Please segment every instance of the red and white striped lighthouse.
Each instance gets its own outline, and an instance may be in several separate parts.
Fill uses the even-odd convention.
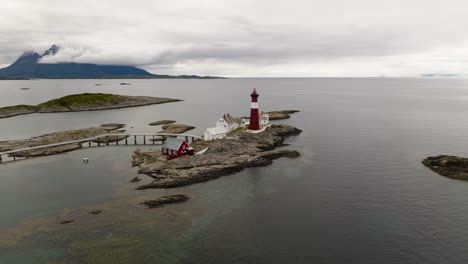
[[[251,108],[250,119],[249,130],[260,130],[259,117],[259,113],[258,100],[259,94],[257,93],[255,87],[254,90],[251,95]]]

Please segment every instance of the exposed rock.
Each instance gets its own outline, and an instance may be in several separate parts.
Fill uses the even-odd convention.
[[[95,211],[91,211],[90,214],[94,214],[95,215],[99,214],[104,210],[93,210]]]
[[[176,194],[172,195],[162,196],[154,200],[150,200],[140,203],[151,209],[161,207],[167,204],[179,203],[187,201],[189,197],[183,194]]]
[[[138,149],[132,153],[132,164],[133,166],[137,166],[145,162],[154,162],[157,160],[165,160],[166,156],[159,151],[154,151],[148,150]]]
[[[131,83],[120,83],[120,85],[131,85]]]
[[[169,124],[167,125],[163,125],[162,128],[164,130],[159,131],[159,133],[167,133],[180,134],[193,129],[196,127],[187,125],[179,124]]]
[[[66,224],[74,222],[74,220],[63,220],[65,221],[61,221],[60,224]]]
[[[271,111],[266,113],[269,114],[269,118],[270,120],[274,120],[289,119],[291,114],[296,113],[301,111],[298,110],[283,110],[279,111]]]
[[[6,107],[0,108],[0,118],[4,118],[11,117],[19,115],[31,114],[36,112],[36,109],[35,111],[34,107],[26,105],[20,105],[16,106]]]
[[[102,124],[100,127],[105,130],[109,130],[110,131],[120,129],[125,127],[126,125],[127,124],[117,123],[105,123],[107,124]]]
[[[177,122],[173,120],[159,120],[161,121],[156,121],[148,124],[151,126],[154,126],[167,124],[171,124]]]
[[[121,127],[121,124],[106,124],[106,126],[86,128],[84,129],[69,130],[65,131],[51,133],[27,139],[4,141],[0,141],[0,152],[46,145],[94,137],[101,135],[114,133],[116,132],[111,130]],[[31,150],[27,152],[21,152],[13,155],[17,157],[29,157],[51,155],[57,154],[70,151],[81,148],[81,144],[75,143],[77,144],[71,144],[47,148]],[[108,140],[118,140],[118,136],[114,137],[110,136]]]
[[[26,151],[10,154],[11,157],[32,157],[45,156],[54,155],[71,151],[82,148],[81,144],[66,144],[68,145],[64,145],[46,148]]]
[[[132,178],[129,182],[137,182],[141,181],[141,178],[137,177]]]
[[[30,90],[30,88],[20,88],[20,90]]]
[[[214,179],[237,172],[249,167],[265,166],[271,164],[273,160],[282,157],[296,158],[300,156],[299,152],[292,150],[275,150],[275,148],[281,146],[286,137],[296,135],[303,132],[295,127],[284,125],[273,125],[266,130],[258,134],[253,134],[240,130],[229,138],[218,139],[212,142],[208,142],[199,140],[192,144],[193,148],[199,146],[203,148],[210,147],[203,155],[184,156],[167,161],[164,155],[158,151],[138,150],[133,153],[133,159],[132,164],[139,167],[139,173],[146,174],[154,178],[153,182],[138,187],[137,189],[160,188],[172,188],[210,180]]]
[[[468,158],[457,157],[457,156],[440,155],[438,156],[428,157],[421,162],[433,171],[443,176],[454,179],[464,180],[468,180]]]
[[[281,110],[277,111],[272,111],[270,112],[282,113],[287,114],[291,114],[300,112],[300,110]]]

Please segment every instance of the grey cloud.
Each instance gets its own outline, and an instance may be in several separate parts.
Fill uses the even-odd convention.
[[[402,1],[362,0],[349,1],[331,0],[326,2],[314,0],[306,1],[297,0],[281,1],[249,0],[227,1],[216,0],[194,1],[143,0],[138,3],[126,0],[75,1],[40,0],[36,1],[16,0],[6,3],[0,11],[0,65],[10,64],[23,50],[34,49],[41,52],[54,43],[62,45],[63,49],[57,56],[44,58],[42,62],[86,62],[102,64],[129,64],[170,74],[213,73],[229,76],[257,74],[265,76],[280,74],[287,76],[312,76],[317,73],[328,75],[380,75],[383,70],[386,74],[410,75],[428,71],[442,71],[446,65],[462,70],[467,62],[462,56],[468,55],[467,37],[463,33],[468,24],[464,11],[468,5],[462,1],[449,0],[444,2],[427,0]],[[405,68],[398,68],[404,62]]]

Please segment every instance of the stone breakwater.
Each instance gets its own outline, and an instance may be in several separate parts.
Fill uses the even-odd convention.
[[[282,146],[284,141],[287,137],[294,136],[299,134],[303,131],[292,126],[284,125],[273,125],[266,130],[258,134],[252,134],[240,129],[230,134],[230,137],[209,142],[205,141],[197,141],[192,144],[196,151],[208,147],[207,151],[202,155],[185,156],[167,161],[164,155],[159,151],[154,151],[138,149],[133,154],[132,164],[139,167],[138,173],[146,174],[155,179],[152,182],[138,187],[140,190],[152,188],[172,188],[207,181],[238,172],[246,168],[265,166],[272,164],[274,159],[282,157],[296,158],[300,156],[300,152],[293,150],[277,150],[276,148]]]

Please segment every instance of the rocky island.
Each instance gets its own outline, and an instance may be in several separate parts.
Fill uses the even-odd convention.
[[[162,126],[162,130],[157,133],[165,133],[180,134],[193,129],[196,127],[188,125],[180,124],[167,124],[169,125],[164,125]]]
[[[158,151],[138,149],[133,154],[132,164],[139,167],[138,173],[150,175],[154,179],[151,183],[139,186],[137,189],[162,188],[172,188],[206,181],[214,179],[237,172],[249,167],[257,167],[272,164],[273,160],[282,157],[296,158],[300,156],[300,152],[293,150],[277,150],[276,148],[282,146],[284,140],[288,137],[300,134],[301,130],[292,126],[284,125],[272,125],[264,131],[256,134],[245,131],[245,128],[240,128],[230,132],[228,137],[212,141],[197,140],[190,145],[197,150],[207,149],[203,154],[197,155],[185,156],[170,160],[167,160],[165,155]]]
[[[27,148],[52,144],[94,137],[107,134],[118,133],[124,132],[124,130],[119,130],[125,126],[124,124],[111,123],[109,124],[104,124],[98,127],[94,127],[56,132],[43,135],[27,139],[3,141],[0,141],[0,152]],[[34,150],[26,152],[18,152],[12,155],[16,157],[31,157],[52,155],[66,152],[78,149],[82,147],[82,145],[78,143],[74,144],[70,144]],[[100,139],[96,139],[96,142],[104,143],[116,141],[122,139],[122,136],[116,136]]]
[[[0,107],[0,118],[6,118],[21,115],[36,113],[72,112],[102,110],[124,108],[141,106],[182,101],[178,99],[153,97],[147,96],[130,96],[99,93],[84,93],[82,94],[78,94],[70,95],[48,101],[35,106],[31,105],[19,105],[4,107]]]
[[[182,194],[173,194],[175,195],[170,195],[162,196],[156,199],[152,200],[148,200],[141,203],[139,203],[146,206],[150,209],[161,207],[162,207],[167,204],[181,203],[186,201],[190,198],[186,195]]]
[[[158,120],[160,121],[155,121],[148,124],[150,126],[155,126],[162,125],[171,124],[177,122],[174,120]]]
[[[289,119],[291,114],[296,113],[301,111],[298,110],[283,110],[279,111],[271,111],[266,113],[269,114],[269,119],[272,120],[276,120]]]
[[[440,175],[453,179],[464,180],[468,180],[468,158],[464,158],[455,156],[443,155],[428,157],[421,162],[430,169]]]

